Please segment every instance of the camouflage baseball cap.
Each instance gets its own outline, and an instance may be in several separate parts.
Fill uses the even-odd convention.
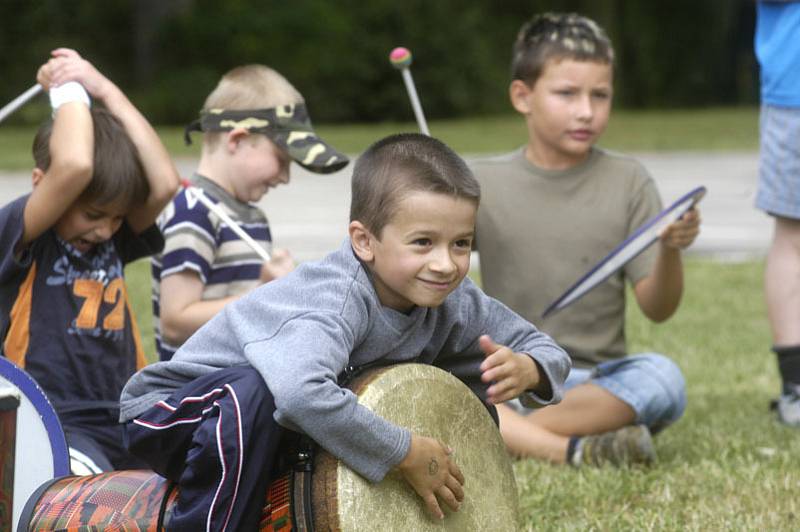
[[[191,144],[190,133],[194,131],[228,131],[238,128],[244,128],[250,132],[263,134],[287,152],[292,159],[305,168],[316,173],[330,173],[338,171],[347,165],[349,161],[348,157],[334,149],[317,136],[312,127],[305,104],[289,104],[266,109],[240,110],[212,109],[201,112],[200,118],[186,126],[184,138],[187,144]]]

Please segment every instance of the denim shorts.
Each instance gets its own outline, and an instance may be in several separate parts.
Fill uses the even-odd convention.
[[[655,433],[678,420],[684,413],[686,406],[685,380],[678,366],[671,359],[656,353],[643,353],[598,364],[594,369],[572,368],[565,382],[565,391],[588,382],[603,388],[632,407],[636,414],[636,423],[646,425]],[[518,399],[508,406],[524,412],[533,412],[519,405]]]
[[[755,203],[756,207],[770,214],[793,219],[800,219],[800,141],[800,108],[778,107],[762,103],[760,117],[759,180]]]

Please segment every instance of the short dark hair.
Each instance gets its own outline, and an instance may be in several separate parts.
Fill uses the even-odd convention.
[[[145,202],[151,191],[136,148],[119,120],[103,107],[93,106],[91,110],[94,133],[94,155],[92,179],[78,199],[104,205],[112,203],[126,205],[128,210],[134,206]],[[44,171],[49,168],[51,161],[49,145],[53,127],[52,118],[40,127],[34,139],[32,149],[36,167]]]
[[[414,133],[401,133],[384,138],[371,145],[357,160],[353,169],[350,221],[358,220],[379,239],[383,229],[396,213],[398,204],[408,193],[422,191],[446,194],[480,203],[480,187],[472,172],[462,158],[441,141],[425,135]]]
[[[614,51],[610,40],[603,29],[593,20],[575,13],[546,13],[535,16],[521,27],[512,50],[511,74],[512,80],[520,80],[532,86],[540,77],[546,63],[552,59],[573,59],[579,61],[592,61],[614,65]]]

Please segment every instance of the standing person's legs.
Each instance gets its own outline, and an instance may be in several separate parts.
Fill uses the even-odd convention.
[[[533,411],[521,412],[504,405],[499,408],[501,432],[511,453],[520,456],[529,456],[557,463],[567,463],[571,448],[581,439],[591,442],[594,434],[603,439],[603,444],[616,445],[621,453],[629,456],[608,457],[609,461],[641,460],[646,462],[652,459],[652,449],[641,449],[649,444],[649,433],[642,432],[645,426],[656,432],[680,418],[685,408],[685,382],[677,365],[666,357],[656,354],[643,354],[601,364],[594,370],[573,369],[566,383],[567,390],[563,401],[557,405]],[[634,423],[643,426],[636,430],[625,428]],[[614,454],[615,450],[608,448],[608,453]]]
[[[761,135],[759,179],[756,207],[772,215],[775,220],[774,236],[768,254],[764,283],[765,295],[773,342],[773,350],[777,355],[782,384],[782,394],[778,404],[778,416],[782,422],[800,427],[800,145],[796,142],[800,133],[800,109],[762,105],[760,119],[760,131]]]
[[[774,346],[800,346],[800,221],[776,216],[773,240],[767,256],[764,284],[767,308]]]
[[[180,490],[179,497],[168,526],[169,530],[199,531],[204,530],[253,530],[257,529],[276,452],[283,430],[274,420],[274,401],[263,379],[257,371],[249,367],[237,367],[221,370],[187,384],[165,401],[160,402],[127,425],[130,452],[144,459],[161,475],[178,483]]]
[[[793,426],[800,426],[800,221],[775,216],[775,231],[773,241],[768,254],[764,283],[768,314],[773,340],[773,350],[776,354],[782,383],[781,396],[777,403],[778,417],[781,422]]]

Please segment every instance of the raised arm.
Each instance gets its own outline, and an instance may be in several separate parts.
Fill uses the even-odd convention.
[[[68,101],[54,110],[54,119],[49,144],[50,163],[47,169],[35,168],[33,172],[34,189],[24,209],[24,227],[21,245],[25,246],[35,239],[55,224],[80,195],[91,180],[93,169],[94,136],[92,120],[89,108],[83,101]],[[38,70],[37,80],[48,92],[52,85],[52,72],[62,61],[58,59],[52,59]]]
[[[195,271],[187,270],[164,277],[161,281],[160,298],[160,311],[161,333],[167,343],[174,346],[178,346],[182,344],[203,325],[216,315],[227,304],[238,299],[238,295],[215,299],[202,299],[203,291],[206,285]]]
[[[60,48],[51,52],[55,58],[63,59],[54,70],[52,77],[54,83],[62,83],[73,80],[82,84],[93,98],[103,102],[110,112],[118,118],[136,147],[150,187],[150,195],[144,204],[133,209],[127,216],[128,223],[135,232],[139,233],[154,223],[158,215],[176,193],[179,183],[178,173],[169,155],[155,131],[146,119],[115,84],[103,75],[90,63],[73,50],[65,48]]]
[[[677,309],[681,299],[683,290],[683,272],[681,251],[691,245],[699,233],[699,229],[701,220],[699,212],[696,207],[687,212],[683,217],[666,228],[660,236],[658,244],[659,252],[651,273],[635,284],[634,293],[638,304],[643,313],[654,322],[662,322],[672,316]]]

